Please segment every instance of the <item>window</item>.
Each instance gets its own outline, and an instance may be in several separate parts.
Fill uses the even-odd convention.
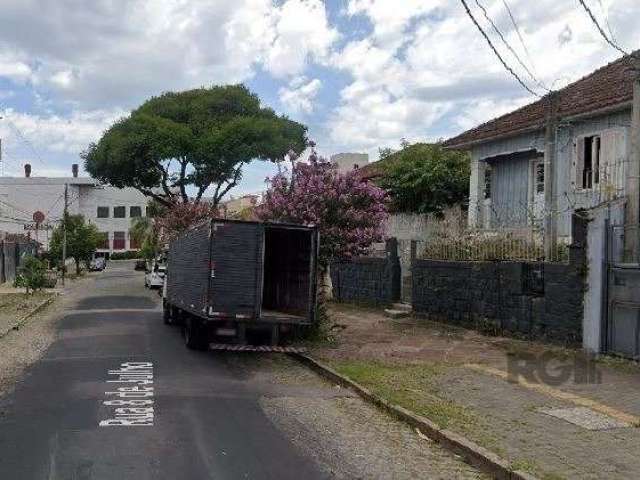
[[[597,135],[580,138],[577,143],[576,182],[577,187],[583,189],[591,189],[600,183],[601,146],[601,137]]]
[[[126,210],[125,206],[117,206],[115,207],[114,208],[114,215],[113,213],[114,218],[125,218],[126,216]]]
[[[544,162],[539,162],[535,164],[535,190],[536,194],[540,194],[544,193],[544,181],[545,173]]]
[[[107,232],[99,232],[99,239],[97,248],[100,249],[104,249],[108,250],[109,248],[109,233]]]
[[[97,218],[109,218],[109,207],[105,206],[98,206],[97,209]]]
[[[140,217],[142,216],[142,208],[139,206],[131,206],[130,209],[130,213],[129,215],[131,218]]]
[[[138,242],[131,233],[130,231],[129,234],[130,249],[132,249],[136,250],[140,248],[140,246]]]
[[[486,199],[490,199],[491,197],[491,183],[492,169],[490,165],[486,165],[484,172],[484,198]]]
[[[125,245],[125,232],[123,231],[115,231],[117,232],[113,232],[113,249],[116,250],[123,250],[126,248]]]

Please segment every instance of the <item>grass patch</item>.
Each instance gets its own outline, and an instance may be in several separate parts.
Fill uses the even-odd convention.
[[[442,397],[436,385],[436,380],[446,367],[441,365],[427,364],[394,365],[377,362],[356,361],[331,361],[331,365],[337,371],[369,389],[377,395],[389,401],[430,419],[443,428],[454,428],[465,431],[479,423],[477,417],[468,409]]]

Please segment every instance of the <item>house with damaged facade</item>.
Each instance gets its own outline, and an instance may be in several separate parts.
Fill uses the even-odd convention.
[[[485,229],[514,229],[535,225],[552,228],[559,239],[568,242],[571,238],[571,214],[577,210],[590,208],[625,197],[634,180],[631,169],[634,86],[634,59],[626,56],[535,102],[465,132],[447,141],[446,147],[468,150],[471,156],[470,202],[468,216],[470,226]]]
[[[470,312],[489,304],[495,306],[489,313],[515,325],[518,330],[538,328],[548,332],[559,327],[590,351],[618,353],[635,358],[640,357],[640,269],[637,264],[640,257],[640,191],[638,187],[640,174],[640,55],[636,53],[606,65],[581,79],[528,105],[455,136],[444,143],[447,148],[467,150],[471,158],[470,197],[468,215],[469,226],[480,231],[539,232],[544,239],[546,256],[543,262],[503,266],[510,292],[493,302],[494,293],[482,294],[473,302],[460,300]],[[549,251],[568,244],[571,252],[582,252],[569,259],[568,265],[550,262]],[[430,291],[429,285],[445,282],[443,274],[435,279],[428,276],[418,288]],[[460,264],[467,279],[477,273],[481,282],[480,267]],[[452,290],[462,280],[455,278],[450,281]],[[499,289],[505,283],[488,283]],[[455,276],[455,269],[446,275]]]

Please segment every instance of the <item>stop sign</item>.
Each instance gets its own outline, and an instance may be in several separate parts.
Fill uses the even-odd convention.
[[[40,211],[35,211],[33,215],[33,221],[37,223],[35,224],[39,224],[42,223],[45,219],[45,214]]]

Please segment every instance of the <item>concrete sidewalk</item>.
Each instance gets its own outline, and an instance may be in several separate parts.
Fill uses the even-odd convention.
[[[487,337],[474,332],[418,319],[390,320],[379,310],[334,304],[330,309],[334,327],[331,331],[332,341],[328,345],[312,348],[312,354],[384,398],[429,418],[442,426],[461,434],[510,461],[513,467],[549,479],[574,478],[600,478],[617,479],[640,478],[640,464],[637,460],[640,442],[640,367],[630,362],[608,359],[593,361],[577,351],[500,337]]]

